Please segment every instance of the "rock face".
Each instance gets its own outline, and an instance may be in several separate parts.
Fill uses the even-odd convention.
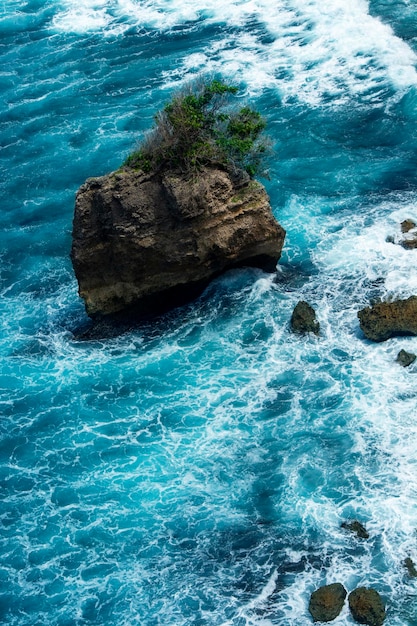
[[[103,177],[88,179],[77,192],[73,227],[72,262],[79,285],[79,293],[85,302],[87,313],[93,317],[133,310],[140,315],[169,308],[193,297],[214,277],[229,268],[245,265],[256,266],[274,272],[283,244],[286,233],[273,217],[265,189],[242,172],[238,179],[222,169],[206,168],[190,179],[170,171],[148,174],[126,168]]]
[[[350,593],[348,598],[350,611],[355,620],[362,624],[366,624],[370,626],[381,626],[385,619],[385,606],[378,592],[371,588],[359,587]]]
[[[291,327],[294,332],[299,333],[306,333],[311,332],[317,335],[319,334],[320,326],[316,318],[316,314],[312,306],[304,301],[299,301],[292,314],[291,321]]]
[[[373,341],[379,342],[398,335],[417,335],[417,296],[413,296],[404,300],[398,300],[391,302],[381,302],[376,304],[371,307],[367,307],[358,312],[358,316],[360,321],[360,327],[367,338]]]
[[[312,592],[309,604],[309,609],[314,621],[327,622],[334,620],[341,612],[347,593],[346,589],[339,583],[336,583],[324,586]]]

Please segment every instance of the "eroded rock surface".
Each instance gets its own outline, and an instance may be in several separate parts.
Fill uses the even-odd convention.
[[[413,353],[408,352],[403,349],[401,350],[400,350],[397,356],[396,360],[401,366],[406,367],[410,366],[415,360],[416,360],[417,356]]]
[[[317,320],[314,308],[308,303],[304,301],[299,301],[295,307],[292,314],[291,321],[290,321],[292,330],[297,333],[312,333],[318,335],[320,330],[320,326]]]
[[[371,626],[381,626],[385,619],[385,606],[379,593],[372,588],[360,587],[350,593],[348,598],[350,611],[353,617],[357,622]]]
[[[379,302],[370,307],[366,307],[357,313],[360,321],[360,326],[363,332],[368,339],[378,342],[383,341],[391,337],[401,335],[417,335],[417,296],[411,296],[410,298],[391,302]]]
[[[321,587],[312,593],[309,604],[309,610],[315,622],[328,622],[334,620],[340,613],[343,607],[347,592],[341,583],[334,583],[332,584]]]
[[[147,174],[127,168],[106,176],[87,180],[77,193],[73,228],[71,257],[79,286],[79,293],[85,302],[87,313],[91,316],[110,315],[134,309],[139,315],[170,308],[193,297],[214,277],[229,268],[245,265],[260,267],[269,271],[274,271],[283,246],[285,232],[273,217],[267,194],[262,185],[252,180],[243,172],[237,177],[221,169],[206,168],[190,179],[170,171]]]

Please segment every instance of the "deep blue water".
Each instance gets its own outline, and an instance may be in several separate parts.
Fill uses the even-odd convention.
[[[357,311],[376,297],[406,297],[417,293],[417,252],[386,241],[398,238],[402,219],[417,219],[417,4],[410,1],[204,0],[196,6],[185,0],[29,0],[0,2],[1,103],[0,322],[0,496],[0,622],[14,626],[188,626],[303,626],[311,623],[307,608],[310,593],[321,584],[341,581],[349,591],[360,585],[373,585],[387,601],[387,626],[417,626],[417,588],[402,564],[408,555],[417,563],[417,364],[404,370],[394,361],[400,348],[417,352],[417,339],[404,337],[374,345],[366,341],[358,328]],[[178,85],[204,71],[220,73],[240,86],[242,96],[265,115],[275,148],[266,185],[276,217],[287,230],[285,249],[276,276],[250,269],[234,271],[215,281],[196,302],[114,339],[78,342],[72,332],[87,321],[69,259],[75,190],[85,179],[117,168]],[[315,306],[321,326],[321,337],[297,337],[288,330],[292,309],[301,298]],[[357,518],[367,526],[372,539],[361,543],[339,527],[348,518]],[[346,606],[335,624],[353,625]]]

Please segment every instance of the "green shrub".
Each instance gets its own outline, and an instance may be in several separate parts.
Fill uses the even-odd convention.
[[[157,169],[169,168],[178,169],[186,173],[198,171],[202,166],[212,164],[246,170],[251,177],[261,172],[263,163],[268,147],[268,140],[263,134],[266,124],[260,114],[247,106],[237,110],[231,108],[229,101],[238,91],[237,87],[229,85],[218,79],[208,81],[203,79],[190,84],[173,98],[155,117],[155,126],[145,137],[139,148],[126,159],[125,165],[148,172]]]

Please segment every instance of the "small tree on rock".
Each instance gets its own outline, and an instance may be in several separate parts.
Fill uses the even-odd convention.
[[[169,168],[191,173],[206,165],[212,164],[244,170],[252,177],[262,172],[262,166],[269,147],[269,139],[263,134],[266,124],[260,113],[247,106],[235,110],[230,105],[230,98],[238,92],[238,88],[215,78],[209,81],[201,79],[188,85],[173,98],[155,117],[155,125],[139,146],[138,150],[132,153],[125,162],[126,166],[147,171]]]

